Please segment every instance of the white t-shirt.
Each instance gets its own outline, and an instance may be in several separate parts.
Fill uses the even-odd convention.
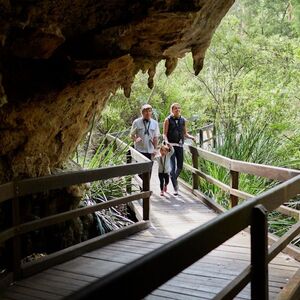
[[[137,142],[134,143],[134,147],[137,151],[145,153],[153,153],[154,151],[153,141],[154,137],[158,138],[160,134],[158,122],[153,119],[151,119],[147,122],[141,118],[141,117],[135,120],[134,119],[132,126],[130,134],[132,136],[136,135],[136,136],[141,138],[141,141]]]

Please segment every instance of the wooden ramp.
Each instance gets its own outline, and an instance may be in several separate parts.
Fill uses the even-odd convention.
[[[187,190],[181,187],[179,197],[174,197],[171,193],[164,197],[159,196],[159,186],[156,174],[157,170],[155,164],[152,172],[151,189],[153,193],[151,199],[151,228],[109,245],[81,256],[20,281],[9,287],[1,299],[25,300],[30,299],[61,299],[113,271],[189,231],[215,217],[216,213],[211,210]],[[246,267],[250,260],[250,237],[248,233],[242,232],[231,239],[194,264],[150,294],[146,299],[211,299]],[[300,263],[286,255],[281,253],[269,265],[269,281],[270,299],[275,299],[278,294],[300,267]],[[250,289],[248,285],[235,299],[250,299]],[[169,190],[173,191],[170,183]],[[128,289],[134,288],[134,284],[131,288],[129,285]]]

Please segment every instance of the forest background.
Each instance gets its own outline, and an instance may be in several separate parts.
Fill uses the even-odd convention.
[[[177,67],[171,75],[165,76],[164,60],[157,65],[152,91],[147,86],[148,74],[138,73],[134,82],[130,98],[126,98],[121,90],[111,97],[99,120],[97,120],[93,130],[101,133],[121,131],[130,128],[133,120],[140,116],[140,107],[147,102],[154,107],[154,118],[161,123],[169,113],[170,103],[177,102],[181,103],[183,116],[194,121],[188,125],[192,130],[210,123],[215,124],[217,135],[217,144],[213,151],[234,159],[263,164],[300,169],[300,97],[299,93],[300,81],[300,0],[238,0],[223,20],[214,35],[206,56],[203,69],[198,76],[194,75],[191,54],[179,59]],[[271,187],[275,183],[245,175],[240,178],[240,189],[255,195]],[[270,230],[278,235],[282,235],[296,220],[286,217],[274,212],[269,218]],[[228,209],[229,206],[228,195],[210,184],[202,183],[200,188]],[[222,168],[203,161],[200,166],[209,174],[225,183],[229,183],[229,174]],[[288,205],[296,209],[300,209],[300,197],[292,200]],[[183,172],[182,177],[187,181],[191,180],[191,175]],[[104,160],[110,164],[113,156]],[[300,245],[300,238],[293,242]],[[100,161],[95,156],[91,161]],[[86,138],[85,144],[89,143],[90,139]],[[185,160],[191,159],[187,155]]]

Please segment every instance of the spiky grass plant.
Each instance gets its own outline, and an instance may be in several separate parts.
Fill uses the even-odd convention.
[[[87,147],[85,151],[90,153],[88,156],[86,152],[83,156],[87,158],[86,168],[91,169],[125,164],[127,151],[129,150],[128,146],[118,147],[116,141],[107,142],[104,135],[97,138],[98,146],[92,150]],[[87,193],[84,200],[84,205],[88,206],[108,201],[114,198],[121,197],[126,194],[126,186],[132,178],[129,176],[125,177],[119,177],[93,182],[90,189]],[[127,205],[119,205],[119,206],[95,212],[94,216],[99,234],[103,234],[113,230],[115,230],[134,223],[135,222],[128,217],[129,214]],[[137,186],[133,186],[133,191],[138,190]]]

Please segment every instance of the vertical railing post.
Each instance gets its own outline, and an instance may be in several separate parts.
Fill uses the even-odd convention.
[[[143,220],[149,220],[150,214],[150,198],[148,197],[143,199]],[[150,191],[150,172],[147,172],[142,174],[143,186],[143,191]]]
[[[201,149],[203,145],[203,131],[201,128],[199,131],[199,143]]]
[[[14,280],[19,279],[21,276],[21,239],[19,235],[12,237],[12,247],[11,260],[10,264],[13,271]],[[19,192],[19,188],[17,184],[15,183],[14,187],[15,191],[15,196],[12,200],[12,227],[16,227],[20,225],[20,204],[18,196]]]
[[[190,149],[192,156],[192,164],[193,168],[198,169],[199,167],[199,161],[198,159],[199,155],[197,149],[193,147],[190,147]],[[193,189],[198,190],[199,186],[199,177],[198,175],[193,173],[192,176],[192,185]]]
[[[239,173],[235,171],[231,170],[230,171],[230,182],[231,188],[238,189],[239,183]],[[234,195],[230,194],[231,207],[233,207],[237,205],[238,203],[238,197]]]
[[[258,205],[253,208],[251,227],[251,300],[268,300],[269,295],[268,288],[268,235],[267,212],[263,205]]]
[[[127,194],[131,194],[132,192],[132,183],[131,176],[127,176],[126,181],[126,190]],[[129,164],[133,161],[132,160],[131,152],[129,149],[126,154],[126,163]]]
[[[215,149],[217,144],[217,138],[216,127],[214,123],[213,125],[213,134],[212,132],[213,136],[213,149]]]

